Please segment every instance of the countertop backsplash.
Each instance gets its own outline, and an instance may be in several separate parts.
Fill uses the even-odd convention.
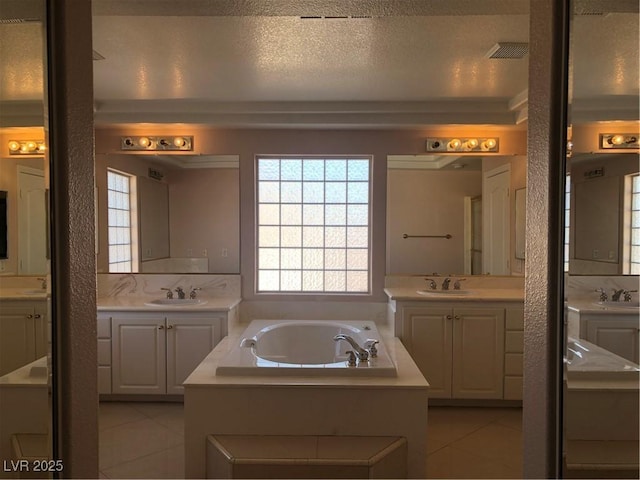
[[[590,298],[594,300],[598,299],[597,289],[603,288],[610,297],[613,289],[617,290],[621,289],[628,290],[640,290],[640,277],[637,275],[619,275],[617,276],[569,276],[565,277],[565,299]],[[635,300],[640,298],[639,293],[634,292],[631,297]]]
[[[97,274],[98,297],[132,296],[139,297],[163,297],[167,293],[160,288],[169,288],[173,290],[181,286],[188,295],[192,288],[200,288],[198,295],[204,297],[241,297],[241,275],[233,275],[199,274],[195,275],[183,274],[141,274],[131,273],[113,274]]]
[[[389,275],[385,277],[385,288],[426,288],[426,284],[425,278],[433,279],[439,286],[446,277],[452,278],[452,284],[457,279],[464,279],[463,288],[468,289],[524,289],[524,277],[520,276],[497,276],[475,275],[408,275]]]

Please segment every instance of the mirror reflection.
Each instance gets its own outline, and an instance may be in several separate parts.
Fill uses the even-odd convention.
[[[98,253],[97,258],[98,272],[183,273],[239,273],[239,173],[237,161],[230,161],[225,155],[222,161],[217,156],[208,156],[208,168],[192,168],[188,158],[179,165],[168,161],[163,162],[154,156],[109,154],[96,156],[96,165]],[[198,164],[203,165],[203,156],[198,156]]]
[[[8,461],[45,460],[52,458],[51,417],[51,325],[56,323],[51,316],[49,277],[48,240],[49,234],[48,209],[49,162],[45,145],[46,119],[43,112],[46,69],[44,65],[45,31],[43,22],[45,2],[3,2],[0,11],[0,407],[0,459],[4,460],[0,478],[17,478],[18,474]]]
[[[639,478],[639,393],[638,280],[640,253],[639,170],[638,145],[605,141],[605,134],[638,139],[639,29],[637,2],[620,2],[603,11],[584,2],[575,2],[571,26],[570,63],[570,116],[565,209],[565,345],[563,395],[564,409],[563,478]]]
[[[526,157],[518,155],[485,157],[469,156],[452,157],[442,168],[432,168],[431,162],[437,166],[438,160],[400,155],[388,158],[387,187],[387,274],[422,274],[506,275],[524,275],[524,257],[518,254],[518,238],[522,238],[524,223],[517,219],[516,191],[522,190],[526,183]],[[522,231],[517,235],[518,225]]]

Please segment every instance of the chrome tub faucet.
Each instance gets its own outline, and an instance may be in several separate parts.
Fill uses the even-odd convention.
[[[449,286],[451,281],[451,278],[447,277],[443,280],[442,286],[442,290],[449,290]]]
[[[338,341],[343,340],[347,341],[351,346],[353,348],[353,352],[360,362],[364,361],[368,361],[369,357],[369,352],[365,349],[360,346],[351,336],[344,334],[338,334],[333,337],[334,341]]]

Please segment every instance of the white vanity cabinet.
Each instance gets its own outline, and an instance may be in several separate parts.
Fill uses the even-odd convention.
[[[141,312],[102,312],[97,319],[99,323],[109,317],[110,338],[102,337],[99,328],[99,354],[101,342],[105,346],[102,350],[103,355],[99,357],[99,371],[103,370],[99,393],[126,394],[183,394],[182,383],[203,359],[226,334],[227,328],[227,313],[221,312]],[[106,364],[107,357],[106,350],[107,340],[110,345],[110,364]],[[106,376],[110,370],[110,386],[106,381]]]
[[[0,305],[0,376],[15,370],[47,354],[47,316],[46,299],[41,300],[3,300]]]
[[[639,340],[640,332],[639,319],[637,314],[618,314],[614,316],[592,315],[582,314],[580,320],[581,325],[580,328],[582,338],[637,364],[639,361]]]
[[[402,323],[401,332],[401,340],[429,383],[431,398],[478,399],[503,399],[504,357],[505,312],[504,308],[487,307],[476,304],[462,305],[442,302],[398,303],[398,312]]]

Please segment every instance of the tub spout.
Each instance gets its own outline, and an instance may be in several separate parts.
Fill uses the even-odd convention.
[[[344,334],[339,334],[334,336],[334,341],[344,340],[348,342],[352,346],[353,350],[359,361],[367,361],[369,357],[369,352],[360,346],[358,344],[351,336]]]

